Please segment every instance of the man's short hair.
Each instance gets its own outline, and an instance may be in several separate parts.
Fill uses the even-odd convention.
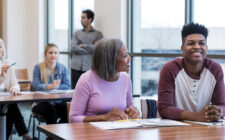
[[[191,22],[188,24],[184,25],[181,32],[182,38],[182,44],[184,44],[185,39],[188,35],[193,34],[200,34],[204,36],[205,38],[206,39],[207,39],[208,33],[208,29],[203,25],[196,23]]]
[[[86,14],[88,19],[90,19],[91,17],[92,21],[90,22],[93,22],[94,18],[94,12],[92,10],[88,9],[84,10],[81,12]]]

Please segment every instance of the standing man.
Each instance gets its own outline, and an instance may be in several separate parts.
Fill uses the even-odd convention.
[[[196,121],[211,122],[216,121],[224,117],[225,113],[225,100],[224,77],[223,72],[221,66],[216,62],[212,60],[207,58],[207,43],[208,29],[203,25],[195,23],[191,23],[184,25],[181,32],[182,38],[182,42],[181,49],[183,54],[183,58],[177,58],[165,64],[160,73],[160,77],[158,91],[158,107],[160,115],[163,118],[179,120],[189,120]]]
[[[81,75],[81,74],[85,72],[91,68],[92,59],[92,55],[94,50],[96,46],[97,41],[104,37],[103,36],[101,32],[93,28],[91,24],[93,22],[94,18],[94,12],[88,9],[89,10],[86,10],[82,11],[81,22],[83,29],[76,31],[72,38],[71,45],[72,58],[71,67],[71,88],[74,89],[78,80]]]

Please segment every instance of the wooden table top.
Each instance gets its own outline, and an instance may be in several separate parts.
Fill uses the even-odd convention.
[[[66,139],[67,140],[204,140],[224,140],[225,138],[225,127],[223,126],[204,126],[195,124],[191,124],[191,126],[169,127],[146,128],[129,129],[113,130],[102,130],[93,126],[88,123],[71,123],[69,124],[62,124],[46,125],[42,125],[38,126],[38,130],[39,130],[49,136],[51,136],[57,139],[62,140]]]
[[[38,93],[30,92],[30,94],[28,93],[20,95],[2,96],[0,96],[0,104],[15,103],[23,102],[40,101],[46,101],[63,100],[68,100],[72,99],[72,96],[73,92],[59,93],[42,94]]]

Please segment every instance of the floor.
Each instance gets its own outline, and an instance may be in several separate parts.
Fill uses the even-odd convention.
[[[31,112],[31,104],[29,103],[20,103],[22,104],[18,104],[22,114],[23,115],[26,126],[28,127],[29,120]],[[12,140],[23,140],[21,139],[23,138],[18,136],[17,131],[16,133],[12,135]],[[30,136],[32,136],[33,124],[32,122],[30,128],[29,132]],[[45,140],[46,138],[45,134],[41,133],[40,140]],[[36,130],[35,132],[35,136],[38,137],[38,131],[39,130],[35,129]],[[36,126],[38,123],[36,119],[36,121]]]

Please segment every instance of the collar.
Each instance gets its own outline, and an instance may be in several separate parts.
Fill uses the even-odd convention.
[[[91,25],[91,30],[90,31],[86,31],[84,27],[82,30],[82,31],[87,32],[94,32],[95,30]]]

